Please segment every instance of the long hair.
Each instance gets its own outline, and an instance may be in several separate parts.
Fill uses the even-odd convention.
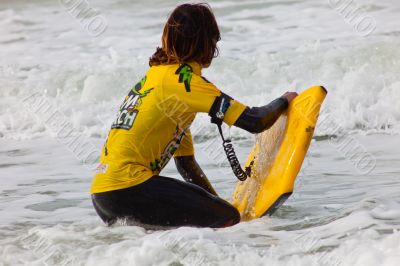
[[[183,4],[175,8],[164,27],[162,38],[162,47],[157,47],[156,51],[152,56],[149,61],[150,66],[165,64],[181,63],[194,61],[204,66],[208,66],[211,62],[218,54],[217,42],[220,40],[220,32],[214,15],[209,5],[205,3],[200,3],[196,4]]]

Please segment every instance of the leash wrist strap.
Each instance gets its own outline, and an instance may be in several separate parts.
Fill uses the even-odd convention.
[[[249,175],[250,177],[250,171],[251,171],[250,167],[246,168],[246,172],[242,169],[239,161],[234,150],[234,148],[230,138],[225,139],[222,130],[222,125],[225,114],[228,109],[230,105],[232,98],[222,92],[221,95],[216,98],[210,110],[209,115],[211,118],[211,122],[217,125],[221,137],[223,142],[223,147],[226,154],[228,160],[235,176],[241,181],[245,181]]]

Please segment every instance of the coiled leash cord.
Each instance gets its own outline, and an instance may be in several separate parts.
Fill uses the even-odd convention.
[[[250,167],[246,168],[246,172],[244,171],[243,170],[237,157],[232,143],[231,139],[225,139],[222,133],[222,130],[221,125],[217,125],[222,139],[223,141],[223,147],[226,154],[228,160],[235,176],[241,181],[245,181],[250,174]]]
[[[223,147],[226,154],[228,160],[235,176],[241,181],[245,181],[251,174],[251,167],[246,167],[245,171],[243,170],[237,157],[231,140],[230,138],[225,139],[223,135],[222,128],[222,124],[224,117],[225,113],[230,105],[230,101],[232,98],[222,92],[221,96],[217,97],[212,106],[210,110],[209,115],[211,118],[211,122],[217,125],[220,134],[223,142]]]

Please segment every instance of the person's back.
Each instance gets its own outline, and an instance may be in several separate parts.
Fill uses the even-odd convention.
[[[189,127],[198,112],[208,112],[215,99],[221,92],[211,83],[201,77],[201,66],[197,63],[193,62],[181,65],[177,64],[161,65],[151,67],[145,77],[131,89],[121,106],[103,149],[99,170],[94,180],[91,192],[96,193],[125,188],[137,185],[158,174],[173,155],[178,156],[193,155],[193,145]],[[243,111],[245,107],[241,103],[234,102],[225,117],[228,124],[232,125]]]

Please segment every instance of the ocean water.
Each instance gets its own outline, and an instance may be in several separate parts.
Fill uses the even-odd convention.
[[[325,85],[329,93],[322,108],[319,125],[297,181],[294,194],[274,215],[222,229],[181,228],[157,231],[121,224],[111,227],[104,226],[93,210],[88,192],[97,156],[123,96],[147,71],[149,57],[159,44],[163,25],[168,14],[180,1],[104,1],[43,0],[39,1],[3,0],[0,4],[0,265],[297,265],[384,265],[391,266],[400,265],[400,155],[400,104],[400,58],[399,3],[393,0],[373,1],[362,0],[290,1],[210,1],[221,29],[220,55],[203,74],[222,90],[249,106],[263,105],[289,90],[300,92],[313,85]],[[229,199],[236,182],[219,147],[221,143],[216,128],[209,124],[207,116],[199,115],[194,124],[196,157],[221,197]],[[254,141],[253,135],[232,127],[231,132],[239,158],[243,162]],[[169,164],[162,174],[179,178],[173,164]]]

